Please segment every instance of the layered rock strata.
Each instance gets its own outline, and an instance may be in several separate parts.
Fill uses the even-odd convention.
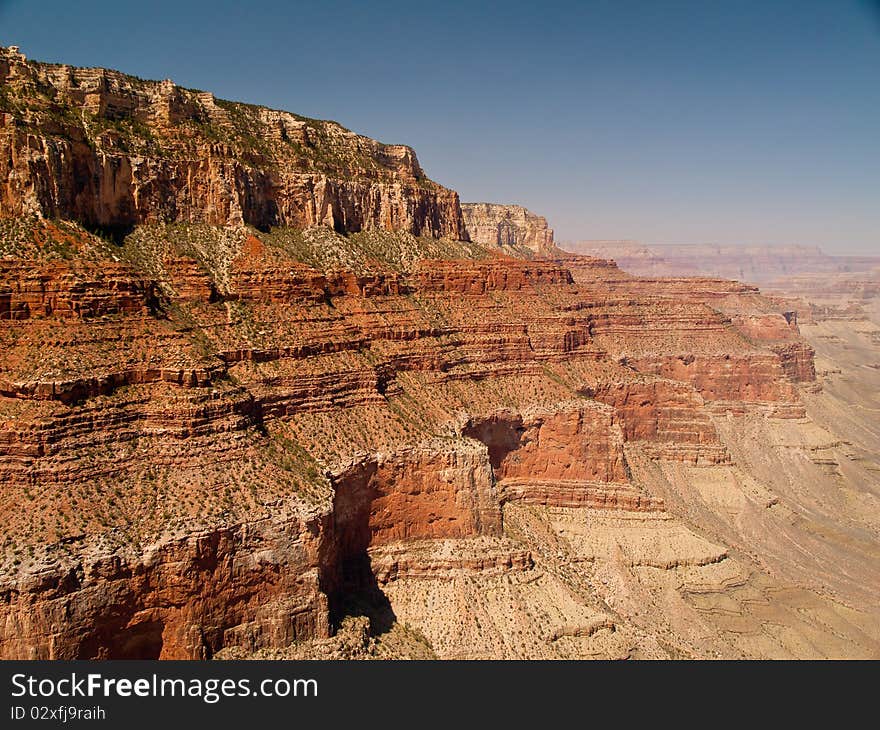
[[[777,600],[753,574],[769,575],[778,550],[771,539],[765,558],[751,557],[738,506],[760,524],[778,514],[786,530],[822,510],[795,512],[795,496],[771,494],[741,463],[771,484],[777,471],[794,470],[804,484],[837,447],[820,440],[806,467],[781,436],[768,467],[742,450],[739,434],[749,428],[794,434],[809,429],[804,400],[820,397],[811,356],[790,303],[765,298],[756,288],[717,279],[638,279],[606,259],[549,255],[552,236],[540,219],[512,211],[507,220],[525,228],[468,243],[455,193],[426,181],[411,151],[365,140],[338,127],[111,72],[30,63],[10,50],[0,56],[6,184],[0,193],[0,515],[5,525],[0,562],[0,658],[209,658],[231,652],[250,655],[324,642],[353,615],[369,614],[370,631],[379,636],[400,619],[443,657],[732,655],[694,608],[678,626],[666,625],[664,601],[694,602],[741,587],[744,608]],[[702,533],[685,523],[698,514]]]
[[[323,225],[346,232],[372,228],[406,230],[418,235],[465,237],[457,193],[426,178],[411,147],[386,145],[348,131],[336,123],[307,119],[290,113],[215,99],[213,94],[181,88],[170,81],[146,81],[111,70],[36,63],[10,48],[0,51],[0,174],[5,183],[0,189],[0,215],[7,217],[32,214],[71,219],[108,230],[124,231],[139,223],[177,221],[216,224],[248,224],[258,227]]]
[[[419,542],[502,538],[507,503],[641,513],[663,512],[664,500],[631,481],[624,444],[641,444],[652,459],[719,465],[730,460],[707,415],[706,402],[722,410],[763,402],[800,408],[794,381],[808,374],[743,334],[696,289],[691,302],[621,274],[605,261],[533,262],[513,259],[418,261],[405,271],[321,269],[297,261],[253,230],[241,229],[225,257],[186,257],[165,237],[151,253],[154,263],[129,258],[126,245],[102,262],[103,241],[78,230],[81,258],[52,258],[41,222],[33,238],[50,259],[5,260],[1,288],[10,296],[4,319],[0,443],[8,525],[2,650],[4,657],[205,657],[231,647],[253,650],[330,634],[335,607],[351,589],[351,567],[373,554],[383,582],[454,568],[432,557],[419,568]],[[465,561],[455,570],[496,570],[529,563],[514,546],[481,566]],[[798,343],[796,331],[773,320],[771,342]],[[31,507],[25,515],[15,510],[22,500]]]
[[[463,203],[461,207],[465,229],[471,241],[502,250],[515,255],[526,255],[544,257],[554,256],[558,253],[554,241],[554,231],[550,229],[546,219],[533,213],[522,206],[487,203]]]

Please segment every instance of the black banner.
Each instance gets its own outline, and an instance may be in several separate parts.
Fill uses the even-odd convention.
[[[581,718],[579,724],[595,722],[597,714],[609,713],[628,723],[637,718],[658,721],[678,717],[697,707],[713,707],[729,720],[742,711],[748,716],[759,702],[764,718],[774,709],[786,708],[787,716],[833,698],[832,685],[842,683],[841,664],[727,663],[481,662],[190,662],[112,661],[96,662],[9,662],[0,662],[0,676],[4,699],[0,727],[41,726],[128,728],[207,727],[216,728],[291,727],[310,722],[337,727],[341,721],[355,723],[353,727],[403,727],[469,724],[479,717],[493,722],[534,723],[544,727]],[[838,720],[856,707],[849,700],[835,707]]]

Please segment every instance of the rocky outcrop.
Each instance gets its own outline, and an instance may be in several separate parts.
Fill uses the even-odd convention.
[[[463,294],[475,294],[480,295],[493,291],[510,291],[545,284],[552,285],[569,284],[573,281],[570,272],[562,266],[551,263],[510,260],[501,262],[471,262],[451,261],[433,262],[421,264],[414,275],[414,286],[421,292],[439,291]]]
[[[658,380],[619,382],[603,382],[584,388],[584,394],[613,407],[620,418],[625,440],[632,442],[644,442],[649,453],[667,460],[706,464],[727,463],[729,457],[706,411],[702,398],[694,389],[675,380]]]
[[[533,408],[522,414],[502,410],[488,417],[472,418],[462,426],[461,433],[485,445],[502,500],[561,507],[590,507],[596,509],[622,509],[634,511],[662,509],[662,500],[651,498],[628,483],[623,448],[624,436],[619,427],[616,410],[599,405],[574,401],[556,404],[553,408]]]
[[[549,228],[546,218],[536,215],[522,206],[487,203],[463,203],[461,207],[465,229],[471,241],[517,255],[527,254],[541,257],[554,256],[557,252],[553,238],[553,230]]]
[[[613,483],[626,481],[622,448],[623,439],[613,411],[596,404],[575,402],[556,404],[553,409],[531,409],[524,415],[502,412],[485,419],[473,419],[463,428],[462,433],[485,444],[496,476],[499,481],[540,476],[543,481],[551,480]]]
[[[144,222],[179,221],[234,225],[244,223],[263,228],[284,224],[301,228],[318,224],[346,232],[380,227],[433,237],[465,238],[457,193],[426,178],[412,149],[399,145],[386,145],[348,131],[336,123],[306,119],[290,113],[217,100],[209,93],[187,90],[167,81],[145,81],[107,69],[86,69],[31,62],[11,49],[0,51],[0,178],[0,218],[38,213],[46,217],[74,219],[91,226],[120,231]]]
[[[465,442],[456,444],[433,443],[391,454],[382,454],[360,461],[332,476],[335,489],[333,515],[340,559],[349,559],[366,554],[367,549],[413,540],[473,537],[480,535],[497,536],[501,535],[501,513],[485,451],[474,444]]]
[[[399,544],[373,548],[369,551],[371,566],[378,582],[382,585],[400,580],[449,580],[457,577],[490,576],[502,576],[529,571],[534,567],[534,560],[530,552],[504,540],[481,537],[471,540],[426,541],[421,546],[417,557],[407,546]]]
[[[5,626],[0,640],[0,658],[53,659],[206,659],[222,647],[237,646],[252,650],[265,646],[285,645],[297,640],[329,635],[327,598],[320,590],[322,577],[321,538],[327,528],[322,519],[289,519],[282,526],[264,522],[232,525],[216,530],[165,538],[134,554],[98,545],[84,545],[88,556],[73,564],[69,559],[51,559],[0,591],[0,604]]]
[[[782,369],[793,383],[813,383],[816,379],[816,374],[814,358],[815,353],[812,347],[805,342],[801,341],[774,346],[773,350],[779,357]]]
[[[745,402],[797,402],[796,392],[785,376],[782,365],[777,356],[768,353],[737,357],[728,353],[717,357],[689,355],[633,358],[626,363],[639,371],[690,384],[708,401],[718,401],[733,400]]]
[[[147,314],[157,306],[156,285],[140,276],[127,265],[119,264],[92,265],[85,263],[72,266],[58,263],[34,264],[0,259],[0,280],[4,283],[0,290],[0,319],[23,319],[52,316],[86,318],[113,315]]]

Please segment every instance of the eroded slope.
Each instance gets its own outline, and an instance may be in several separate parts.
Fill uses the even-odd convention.
[[[774,434],[793,428],[792,454],[810,453],[803,389],[816,390],[810,354],[792,317],[747,287],[715,280],[666,282],[632,279],[602,260],[527,261],[498,257],[470,244],[400,237],[342,238],[331,232],[188,227],[138,227],[121,245],[105,241],[72,224],[18,221],[3,287],[2,455],[5,535],[4,656],[122,656],[207,657],[225,649],[247,652],[325,640],[348,613],[368,613],[377,633],[405,624],[439,656],[650,656],[871,654],[876,648],[870,620],[858,611],[872,595],[840,580],[840,593],[855,603],[847,610],[817,584],[821,573],[775,553],[779,519],[797,522],[812,505],[779,481],[777,461],[759,469],[739,450],[751,423]],[[800,618],[786,591],[821,614],[843,615],[843,643],[819,645],[795,638],[746,646],[717,637],[718,611],[697,605],[696,595],[740,601],[745,630],[763,636],[766,615],[752,611],[755,599]],[[807,530],[833,560],[844,550],[861,566],[873,532],[845,545]],[[733,525],[713,499],[746,505]],[[782,617],[785,630],[799,637],[811,628]],[[689,499],[704,492],[709,505],[689,512]],[[827,468],[815,458],[800,479]]]

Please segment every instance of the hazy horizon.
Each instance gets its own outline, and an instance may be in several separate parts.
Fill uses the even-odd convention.
[[[148,6],[125,6],[106,0],[83,2],[0,0],[0,45],[18,45],[30,59],[103,67],[211,91],[216,95],[330,120],[385,142],[411,144],[430,178],[458,191],[463,201],[518,203],[547,218],[560,240],[634,240],[647,245],[683,244],[808,245],[830,254],[880,254],[880,149],[876,130],[880,107],[880,15],[868,0],[812,1],[757,0],[725,5],[686,0],[670,2],[445,3],[423,8],[402,2],[304,4],[158,1]]]
[[[717,247],[723,249],[735,248],[744,250],[753,249],[814,249],[828,256],[833,256],[859,258],[877,258],[880,262],[880,251],[870,251],[859,253],[839,253],[826,251],[823,246],[816,244],[805,244],[778,242],[763,243],[759,242],[749,243],[726,243],[715,241],[689,242],[653,242],[629,239],[557,239],[556,243],[563,249],[567,246],[573,246],[593,244],[597,247],[604,245],[610,246],[619,245],[632,245],[652,249],[694,247]]]

